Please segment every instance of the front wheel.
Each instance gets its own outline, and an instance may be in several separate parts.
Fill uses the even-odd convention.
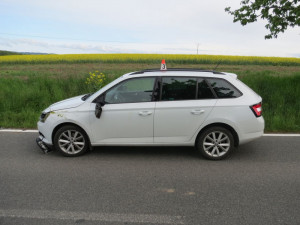
[[[231,153],[234,148],[234,141],[232,133],[228,130],[222,127],[211,127],[204,131],[199,137],[197,141],[196,146],[197,150],[201,153],[202,156],[208,159],[214,160],[218,160],[222,159],[226,157]]]
[[[65,156],[78,156],[83,154],[87,151],[89,146],[89,142],[87,136],[83,130],[78,127],[71,125],[67,125],[62,127],[56,132],[56,133],[54,137],[54,145],[55,149],[62,153]]]

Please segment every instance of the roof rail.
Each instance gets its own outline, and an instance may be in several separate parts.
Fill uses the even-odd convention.
[[[214,74],[220,74],[225,75],[224,73],[216,71],[210,70],[197,69],[191,68],[168,68],[168,69],[163,71],[163,72],[172,71],[180,71],[197,72],[210,72]],[[152,72],[162,72],[162,70],[158,69],[147,69],[143,70],[131,73],[130,75],[143,74],[143,73]]]

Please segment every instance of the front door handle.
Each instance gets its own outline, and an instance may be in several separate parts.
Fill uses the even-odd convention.
[[[152,114],[152,112],[150,111],[140,111],[138,114],[141,116],[147,116]]]
[[[193,110],[192,109],[191,114],[195,115],[199,115],[205,112],[205,110]]]

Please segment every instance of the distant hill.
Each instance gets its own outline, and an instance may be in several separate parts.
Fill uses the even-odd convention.
[[[19,54],[26,55],[43,55],[54,54],[52,53],[46,53],[32,52],[19,52]]]
[[[15,52],[3,50],[0,50],[0,56],[9,55],[47,55],[50,53],[46,53],[30,52]],[[51,52],[50,54],[52,54]]]
[[[7,55],[21,55],[21,53],[14,52],[2,50],[0,50],[0,56]]]

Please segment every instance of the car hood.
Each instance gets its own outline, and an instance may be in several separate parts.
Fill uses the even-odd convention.
[[[85,102],[81,99],[84,95],[79,95],[81,96],[78,96],[63,100],[55,103],[49,106],[45,111],[53,111],[66,109],[70,108],[74,108],[79,106]]]

